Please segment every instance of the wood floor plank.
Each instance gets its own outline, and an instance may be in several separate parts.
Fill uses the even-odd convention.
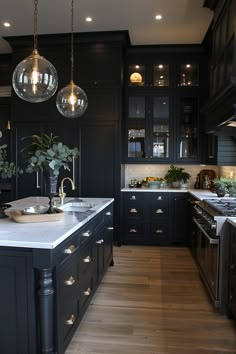
[[[120,247],[114,247],[114,256],[115,266],[109,268],[67,350],[66,354],[180,354],[236,354],[236,328],[235,323],[216,311],[210,301],[203,285],[200,280],[198,270],[188,248],[125,246]]]

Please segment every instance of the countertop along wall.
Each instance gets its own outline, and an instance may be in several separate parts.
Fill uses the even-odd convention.
[[[127,187],[131,179],[141,180],[147,176],[162,177],[165,175],[171,164],[160,164],[162,165],[154,164],[124,164],[125,172],[124,170],[125,176],[125,185],[121,187]],[[188,183],[188,188],[193,188],[195,183],[197,174],[202,170],[207,169],[207,170],[211,169],[215,171],[217,176],[231,177],[236,178],[236,166],[227,166],[205,165],[176,165],[183,167],[191,176],[191,177]]]

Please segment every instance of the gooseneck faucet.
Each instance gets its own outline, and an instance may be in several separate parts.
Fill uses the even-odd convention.
[[[71,184],[72,190],[75,190],[75,186],[73,180],[71,178],[67,177],[66,177],[62,179],[60,188],[59,189],[60,204],[64,204],[64,200],[66,196],[66,193],[64,191],[64,182],[65,180],[69,180]]]

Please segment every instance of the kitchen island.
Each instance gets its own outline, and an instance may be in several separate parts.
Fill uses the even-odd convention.
[[[64,209],[63,218],[59,221],[39,223],[16,223],[10,218],[0,219],[0,278],[2,286],[0,297],[0,308],[2,321],[0,327],[0,349],[5,354],[32,354],[41,353],[60,354],[64,353],[95,291],[98,286],[107,267],[113,264],[112,242],[113,236],[113,199],[97,198],[82,198],[82,201],[92,205],[83,212],[76,210],[76,203],[82,202],[69,197],[64,205],[57,206]],[[34,205],[47,205],[48,201],[47,197],[31,197],[11,202],[12,210],[21,210]],[[74,207],[66,208],[69,204],[75,202]]]

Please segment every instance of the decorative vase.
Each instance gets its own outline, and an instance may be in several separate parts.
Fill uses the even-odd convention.
[[[47,212],[48,213],[54,213],[53,207],[52,204],[52,200],[55,195],[57,192],[57,186],[58,176],[56,175],[54,175],[53,170],[48,166],[44,166],[43,171],[44,190],[44,194],[48,196],[49,198],[49,208]]]
[[[216,193],[218,197],[224,197],[226,193],[226,191],[224,187],[222,186],[216,186]]]
[[[172,185],[172,188],[180,188],[180,181],[173,181],[171,185]]]

